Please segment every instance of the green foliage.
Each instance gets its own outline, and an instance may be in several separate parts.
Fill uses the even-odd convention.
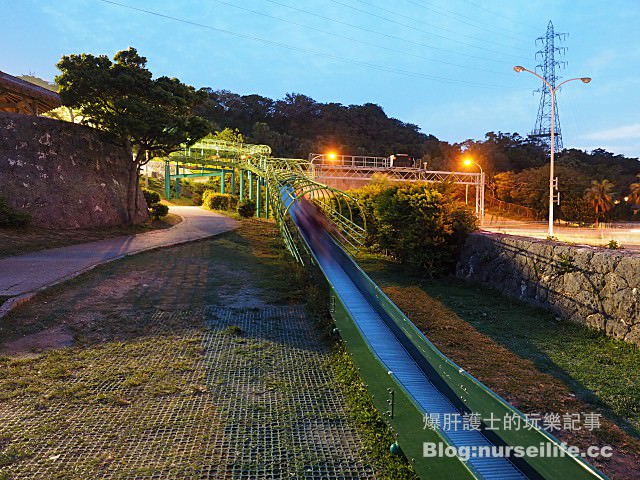
[[[226,194],[218,193],[212,190],[205,190],[202,196],[202,205],[206,208],[212,210],[230,210],[236,207],[237,203],[237,197],[230,194]]]
[[[86,54],[63,56],[57,66],[62,73],[56,77],[63,106],[78,110],[83,117],[82,123],[109,132],[119,138],[122,143],[132,147],[135,156],[129,167],[131,180],[127,187],[128,204],[127,212],[129,223],[134,219],[137,208],[139,186],[136,180],[140,169],[151,157],[165,155],[186,145],[190,145],[210,132],[210,124],[204,119],[193,114],[193,108],[206,98],[206,94],[173,78],[163,76],[155,79],[146,67],[147,58],[139,55],[136,49],[130,48],[115,54],[113,62],[105,55]]]
[[[612,239],[603,247],[613,250],[624,249],[624,247],[617,242],[617,241]]]
[[[160,196],[157,192],[147,189],[142,189],[142,192],[146,202],[148,206],[155,204],[160,202]]]
[[[31,220],[31,216],[27,213],[17,211],[8,204],[4,198],[0,197],[0,227],[21,227],[25,226],[29,224]]]
[[[388,253],[403,263],[419,270],[428,276],[437,276],[449,271],[455,264],[461,247],[467,235],[476,229],[476,220],[471,212],[453,200],[450,186],[421,183],[391,184],[384,181],[378,181],[351,193],[357,197],[366,220],[369,235],[367,242],[369,246]]]
[[[230,142],[240,143],[244,143],[244,138],[240,131],[236,128],[234,129],[226,128],[220,131],[216,131],[213,138]]]
[[[595,211],[595,225],[597,226],[603,214],[610,210],[613,206],[612,191],[614,186],[610,181],[605,179],[600,182],[596,180],[593,180],[590,187],[585,190],[585,198],[593,208]]]
[[[238,204],[237,211],[239,215],[245,218],[249,218],[255,216],[256,210],[256,204],[253,200],[249,199],[245,199]]]
[[[146,189],[142,189],[143,194],[146,202],[149,213],[154,219],[158,220],[162,217],[167,215],[169,211],[169,206],[160,203],[160,196],[157,192],[150,190]]]
[[[569,273],[575,270],[575,267],[573,263],[573,259],[569,255],[565,254],[560,254],[557,264],[558,271],[560,274],[564,274]]]
[[[116,54],[113,62],[105,55],[84,54],[64,56],[57,65],[61,72],[56,78],[63,105],[79,109],[86,118],[84,123],[108,131],[129,142],[136,150],[139,161],[143,161],[145,152],[166,154],[179,148],[183,144],[190,144],[209,133],[209,124],[203,119],[192,114],[192,108],[204,100],[204,93],[182,83],[177,78],[160,77],[154,80],[146,65],[147,59],[139,55],[136,49],[131,47]]]
[[[155,219],[158,220],[162,217],[167,215],[169,211],[169,207],[167,205],[160,203],[154,203],[150,209],[150,212]]]

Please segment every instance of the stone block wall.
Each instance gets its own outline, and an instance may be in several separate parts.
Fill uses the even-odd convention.
[[[610,336],[640,345],[640,253],[585,246],[575,246],[551,241],[496,234],[476,233],[469,236],[465,244],[457,269],[458,277],[486,284],[500,291],[535,305],[547,308],[562,318],[587,325],[606,332]]]
[[[32,224],[48,228],[83,228],[120,225],[126,221],[128,166],[131,162],[131,151],[94,129],[63,121],[4,112],[0,112],[0,196],[16,209],[31,214]],[[143,222],[147,216],[146,205],[141,193],[138,198],[139,207],[133,223]]]

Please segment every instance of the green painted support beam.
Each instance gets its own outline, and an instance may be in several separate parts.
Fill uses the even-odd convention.
[[[253,172],[249,171],[248,173],[249,189],[249,199],[254,200],[254,196],[253,179]]]
[[[175,193],[176,199],[180,199],[180,177],[179,179],[180,173],[179,167],[180,163],[176,162],[176,166],[175,187]]]
[[[236,194],[235,184],[236,176],[236,172],[235,167],[231,172],[231,194],[234,195]]]
[[[186,179],[190,178],[211,177],[219,177],[220,175],[220,170],[215,170],[217,171],[211,172],[211,171],[203,174],[201,173],[188,173],[177,175],[171,175],[170,179],[182,178],[186,178]]]
[[[256,217],[260,218],[261,202],[261,177],[258,177],[256,183]]]
[[[244,170],[240,169],[239,172],[239,197],[241,202],[244,198],[244,181],[245,175]]]
[[[223,170],[221,170],[220,175],[220,193],[224,194],[225,192],[225,171]]]
[[[265,182],[265,218],[268,219],[269,217],[269,186],[268,182]]]
[[[171,178],[170,169],[170,165],[168,161],[165,161],[165,171],[164,180],[165,198],[170,200],[171,196],[170,183]]]

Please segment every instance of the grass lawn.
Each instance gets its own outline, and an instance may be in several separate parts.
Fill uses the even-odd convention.
[[[358,455],[350,463],[340,462],[338,468],[357,468],[359,478],[397,479],[415,479],[406,461],[387,452],[391,437],[373,408],[347,356],[333,343],[321,321],[304,327],[318,333],[276,326],[275,319],[261,318],[259,312],[277,306],[309,304],[309,310],[321,317],[326,311],[324,292],[310,281],[306,270],[292,262],[272,221],[244,220],[240,228],[211,239],[141,254],[107,264],[43,292],[11,313],[0,322],[0,479],[43,478],[235,478],[256,470],[274,452],[283,452],[282,468],[297,469],[322,468],[323,454],[350,451]],[[332,444],[330,437],[360,422],[367,438],[354,442],[352,436]],[[279,331],[319,342],[293,350],[277,336]],[[241,312],[247,318],[229,317],[227,323],[210,314],[211,305],[220,311]],[[278,372],[298,373],[297,383],[283,381]],[[291,431],[306,442],[290,448]],[[279,414],[281,424],[273,424],[273,413]],[[256,337],[253,328],[267,332]],[[271,448],[280,435],[283,442]]]
[[[413,277],[392,261],[380,256],[363,255],[358,261],[388,295],[444,354],[525,413],[595,413],[601,415],[601,427],[591,431],[584,429],[577,431],[562,430],[553,434],[560,439],[584,448],[590,445],[614,445],[615,453],[611,460],[594,463],[613,478],[637,478],[640,463],[640,348],[612,339],[585,327],[564,321],[558,321],[549,313],[505,296],[496,291],[453,278],[428,281]]]

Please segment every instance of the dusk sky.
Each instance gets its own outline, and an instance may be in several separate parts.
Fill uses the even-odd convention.
[[[538,111],[540,81],[528,73],[515,73],[512,68],[516,63],[533,70],[540,60],[535,58],[536,38],[545,34],[550,19],[558,32],[570,34],[557,47],[568,47],[564,56],[556,58],[569,63],[560,73],[562,79],[585,76],[593,77],[592,83],[570,82],[557,95],[564,146],[591,150],[596,148],[640,158],[640,2],[634,0],[593,1],[589,0],[429,0],[220,0],[0,0],[0,70],[15,75],[30,73],[52,81],[57,73],[55,65],[63,54],[86,52],[111,56],[131,45],[148,58],[148,66],[155,76],[170,75],[197,87],[224,89],[241,94],[257,94],[278,99],[291,92],[301,93],[320,101],[346,104],[378,103],[388,115],[418,125],[422,131],[452,143],[484,138],[486,131],[530,133]]]

